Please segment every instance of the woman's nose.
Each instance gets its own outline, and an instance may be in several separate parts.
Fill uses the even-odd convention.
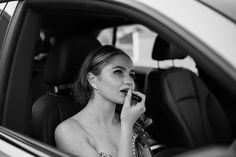
[[[126,77],[125,80],[125,84],[132,86],[134,83],[133,79],[130,77]]]

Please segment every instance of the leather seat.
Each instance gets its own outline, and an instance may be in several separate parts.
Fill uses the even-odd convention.
[[[59,43],[54,46],[48,56],[47,61],[45,67],[45,71],[44,76],[46,83],[50,85],[54,90],[49,91],[34,102],[32,109],[32,137],[50,145],[55,146],[54,135],[54,131],[57,125],[64,120],[70,117],[82,109],[83,107],[75,102],[72,95],[72,90],[71,86],[75,80],[77,76],[78,71],[83,61],[89,52],[102,45],[94,38],[89,36],[81,36],[70,37]]]
[[[171,67],[166,69],[156,68],[147,73],[144,91],[146,95],[146,113],[153,119],[154,123],[151,128],[150,133],[156,139],[162,143],[164,143],[169,146],[192,148],[213,144],[228,144],[233,140],[231,128],[228,120],[220,104],[215,97],[196,73],[184,68]],[[158,36],[154,45],[152,57],[154,60],[161,61],[169,59],[182,59],[186,57],[186,54],[182,50]]]

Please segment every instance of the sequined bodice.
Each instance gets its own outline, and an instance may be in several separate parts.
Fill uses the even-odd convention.
[[[136,146],[135,145],[136,139],[138,135],[136,134],[135,133],[132,137],[132,151],[133,157],[137,157]],[[98,154],[102,157],[112,157],[112,155],[107,154],[103,152],[101,152]]]

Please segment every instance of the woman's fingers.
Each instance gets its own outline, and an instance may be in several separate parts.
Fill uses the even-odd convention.
[[[125,98],[125,100],[121,113],[121,119],[122,123],[126,123],[130,125],[133,125],[137,120],[145,111],[145,95],[139,92],[133,92],[133,94],[135,94],[141,97],[142,98],[141,102],[139,102],[135,104],[132,105],[132,103],[133,103],[131,99],[132,99],[132,91],[130,90],[129,89]]]
[[[143,94],[139,92],[135,91],[133,91],[133,93],[139,96],[139,98],[140,96],[142,100],[140,101],[142,102],[138,102],[137,105],[140,105],[145,106],[145,102],[146,96]]]
[[[131,99],[132,93],[130,89],[129,89],[125,98],[124,106],[122,107],[130,107]]]
[[[145,95],[140,92],[136,91],[133,91],[133,93],[141,97],[141,98],[145,98]]]

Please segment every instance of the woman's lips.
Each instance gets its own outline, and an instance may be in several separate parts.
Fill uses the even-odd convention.
[[[132,94],[132,100],[136,101],[137,102],[141,102],[142,98],[139,96],[133,93]],[[129,89],[122,89],[121,92],[126,94],[127,93]]]

